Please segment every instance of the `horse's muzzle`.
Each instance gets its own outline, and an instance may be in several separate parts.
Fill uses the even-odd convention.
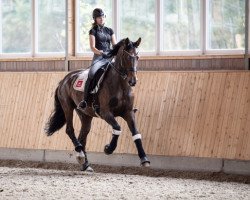
[[[131,87],[134,87],[136,84],[136,79],[130,79],[132,80],[128,80],[130,81],[128,82]]]

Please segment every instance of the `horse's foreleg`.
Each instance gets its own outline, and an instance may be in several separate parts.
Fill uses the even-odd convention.
[[[115,119],[113,115],[114,114],[112,114],[108,112],[109,113],[107,113],[102,117],[107,123],[111,125],[113,129],[112,132],[112,138],[110,144],[107,144],[104,149],[104,152],[107,154],[112,154],[114,150],[115,150],[117,146],[117,142],[120,134],[121,134],[121,128],[117,121]]]
[[[136,127],[135,118],[135,116],[134,111],[131,111],[127,113],[123,116],[124,119],[127,123],[130,130],[132,134],[133,142],[134,140],[138,153],[139,158],[140,156],[141,164],[142,166],[146,166],[146,167],[150,166],[150,162],[147,157],[142,144],[141,135],[138,131]]]

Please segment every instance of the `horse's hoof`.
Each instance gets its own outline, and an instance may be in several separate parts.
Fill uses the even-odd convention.
[[[83,171],[86,172],[93,173],[94,171],[92,167],[90,166],[89,166]]]
[[[110,146],[108,143],[106,146],[105,144],[104,151],[106,155],[109,155],[113,153],[113,150],[112,152],[109,148],[111,147]]]
[[[82,165],[83,164],[85,163],[85,155],[83,151],[79,151],[81,152],[77,152],[76,159],[78,163]]]
[[[86,162],[82,164],[81,172],[82,171],[90,173],[93,173],[95,171],[93,169],[88,162],[87,160]]]
[[[150,167],[150,162],[144,162],[146,163],[142,163],[141,166],[144,167]]]
[[[147,157],[143,157],[142,159],[141,157],[141,166],[144,167],[150,167],[150,162]]]

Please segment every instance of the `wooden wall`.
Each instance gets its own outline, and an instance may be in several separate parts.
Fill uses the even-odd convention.
[[[8,61],[1,61],[0,59],[0,72],[12,71],[13,72],[20,72],[39,71],[64,71],[65,69],[65,61],[63,60],[42,60],[36,61],[30,60],[16,61],[18,60]]]
[[[250,160],[250,72],[243,71],[217,72],[139,72],[139,81],[135,89],[136,98],[135,105],[140,109],[136,115],[138,127],[142,135],[146,153],[155,155],[209,157],[233,159]],[[51,137],[46,137],[43,130],[45,122],[49,116],[53,106],[53,99],[54,91],[60,79],[64,77],[64,72],[17,73],[1,72],[0,79],[0,147],[15,148],[42,149],[72,150],[73,146],[65,133],[65,127],[60,131]],[[111,128],[103,121],[99,119],[94,119],[87,147],[88,151],[103,152],[103,146],[111,140]],[[124,153],[135,154],[136,150],[126,124],[119,118],[123,131],[116,153]],[[74,123],[75,129],[79,133],[79,121],[76,116]]]

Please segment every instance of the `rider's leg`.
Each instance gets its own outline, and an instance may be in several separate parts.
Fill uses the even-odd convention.
[[[79,108],[83,109],[87,107],[87,105],[90,95],[90,91],[92,88],[91,86],[93,81],[92,81],[94,78],[94,76],[96,72],[99,68],[98,62],[100,61],[101,57],[97,55],[94,55],[92,62],[92,65],[89,71],[88,79],[87,80],[85,84],[84,91],[84,96],[82,101],[78,104],[78,108]]]
[[[89,76],[85,84],[84,91],[84,99],[79,103],[78,107],[83,109],[87,107],[87,102],[88,104],[90,93],[89,95],[90,91],[91,79]]]
[[[78,108],[82,108],[83,109],[87,107],[87,105],[89,98],[90,94],[89,94],[92,89],[95,89],[96,84],[98,83],[99,79],[102,75],[106,69],[105,66],[103,69],[102,67],[107,65],[109,61],[105,59],[102,59],[102,57],[97,55],[95,55],[92,61],[92,65],[89,71],[88,79],[87,80],[85,84],[84,95],[84,99],[79,103]]]

